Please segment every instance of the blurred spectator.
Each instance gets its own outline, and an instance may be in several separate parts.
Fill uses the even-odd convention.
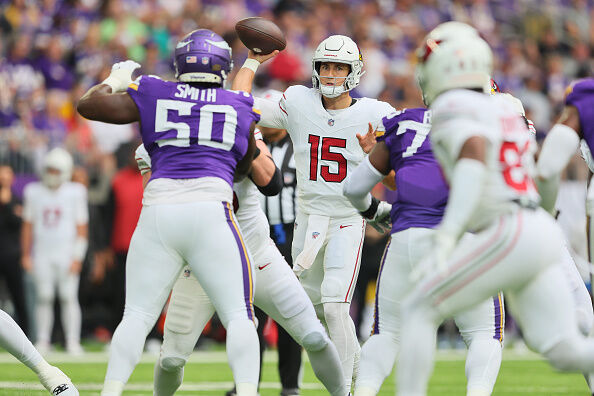
[[[22,234],[22,265],[25,270],[32,273],[35,283],[37,298],[36,305],[37,349],[42,353],[47,353],[51,347],[51,335],[54,318],[54,298],[57,292],[61,308],[61,316],[66,342],[66,349],[68,353],[77,355],[83,352],[80,345],[81,311],[78,300],[79,276],[87,250],[88,220],[87,195],[86,188],[79,183],[71,182],[73,164],[70,154],[62,148],[55,148],[45,156],[41,182],[30,183],[25,189]]]
[[[23,271],[20,262],[21,253],[20,246],[20,239],[22,208],[20,201],[15,197],[12,191],[12,187],[14,180],[14,174],[12,169],[9,165],[2,164],[0,167],[0,275],[6,282],[14,308],[16,316],[16,321],[26,334],[29,332],[29,323],[25,300],[23,275]]]

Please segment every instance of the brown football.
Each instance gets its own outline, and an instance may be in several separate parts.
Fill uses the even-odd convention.
[[[264,18],[258,17],[250,17],[239,21],[234,27],[242,43],[249,49],[258,54],[268,54],[276,50],[283,50],[286,46],[285,36],[279,27],[273,22]]]

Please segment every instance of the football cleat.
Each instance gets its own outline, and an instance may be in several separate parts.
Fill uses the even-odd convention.
[[[51,365],[48,370],[39,374],[40,383],[49,391],[52,396],[79,396],[79,392],[73,384],[69,377],[64,374],[61,370]]]

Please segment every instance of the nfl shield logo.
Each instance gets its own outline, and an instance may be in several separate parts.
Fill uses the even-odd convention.
[[[197,63],[197,57],[195,56],[187,56],[186,59],[186,63]]]
[[[207,57],[202,57],[202,61],[201,59],[203,65],[208,65],[209,61],[209,58]]]
[[[186,279],[187,278],[191,275],[191,271],[189,269],[185,269],[183,275]]]
[[[319,235],[321,233],[317,232],[313,232],[312,235],[312,239],[316,239]]]
[[[329,119],[328,121],[328,125],[331,126],[335,125],[334,124],[334,120],[333,119]]]

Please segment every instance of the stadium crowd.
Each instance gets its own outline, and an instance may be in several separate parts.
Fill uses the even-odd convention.
[[[171,49],[184,34],[198,27],[212,29],[232,45],[235,64],[240,66],[248,53],[234,33],[234,25],[239,19],[256,15],[272,19],[285,31],[288,48],[263,68],[256,81],[260,91],[271,88],[282,90],[289,84],[302,83],[310,85],[311,55],[319,42],[332,33],[351,36],[361,47],[366,73],[354,95],[378,98],[391,104],[398,109],[423,105],[414,75],[414,48],[428,32],[442,21],[455,20],[469,23],[477,28],[493,48],[497,61],[495,78],[501,89],[520,97],[541,138],[550,127],[563,103],[565,88],[572,79],[592,75],[594,43],[594,0],[495,0],[374,0],[321,1],[293,0],[145,0],[0,0],[0,163],[11,166],[15,175],[12,192],[18,202],[27,183],[38,178],[44,155],[53,147],[65,147],[75,159],[74,179],[87,186],[89,203],[89,249],[81,277],[80,299],[83,316],[83,336],[94,335],[107,340],[122,316],[123,305],[123,271],[128,244],[140,212],[142,185],[133,155],[139,137],[136,125],[110,125],[83,119],[75,110],[76,102],[87,89],[107,77],[114,62],[131,59],[141,63],[140,73],[173,77]],[[385,245],[371,231],[363,266],[378,266],[377,252]],[[373,279],[375,274],[362,275],[358,287]],[[7,178],[0,178],[0,186],[4,192]],[[3,233],[2,239],[15,238]],[[0,205],[6,205],[2,194]]]

